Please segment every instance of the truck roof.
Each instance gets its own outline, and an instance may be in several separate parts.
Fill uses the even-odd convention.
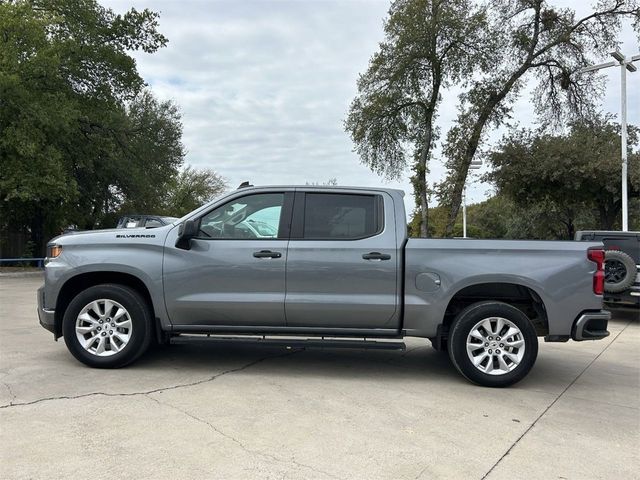
[[[371,186],[349,186],[343,185],[339,186],[327,185],[302,185],[241,185],[238,190],[285,188],[289,189],[293,188],[298,189],[316,189],[325,191],[328,190],[375,190],[398,194],[404,197],[405,193],[403,190],[383,187]]]

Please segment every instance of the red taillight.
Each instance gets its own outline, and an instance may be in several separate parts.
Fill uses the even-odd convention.
[[[593,277],[593,291],[595,294],[602,295],[604,292],[604,264],[605,254],[603,249],[599,248],[592,248],[588,250],[588,259],[596,263],[597,267],[596,271]]]

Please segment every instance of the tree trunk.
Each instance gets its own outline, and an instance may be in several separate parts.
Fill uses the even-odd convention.
[[[427,170],[427,165],[432,145],[433,137],[433,116],[436,109],[441,83],[441,70],[436,61],[433,73],[433,78],[432,89],[428,106],[425,110],[425,133],[422,147],[418,161],[415,167],[414,190],[419,210],[420,220],[420,238],[426,238],[429,236],[428,231],[428,222],[429,218],[428,211]]]
[[[613,230],[617,216],[618,216],[621,210],[621,202],[616,202],[608,208],[604,205],[598,205],[599,221],[599,228],[602,230]]]
[[[421,219],[420,226],[420,238],[428,238],[428,205],[427,194],[426,190],[421,192],[420,204],[421,216],[420,221]]]
[[[567,240],[573,240],[575,237],[575,226],[572,219],[571,219],[566,223],[567,229],[567,233],[568,235]]]
[[[473,125],[469,139],[466,143],[464,151],[457,165],[453,166],[459,168],[454,177],[454,183],[452,195],[450,199],[449,214],[444,236],[448,237],[452,236],[454,226],[460,207],[462,199],[462,195],[466,181],[470,164],[476,154],[481,138],[482,133],[494,110],[504,99],[509,93],[520,77],[525,74],[531,64],[532,59],[530,56],[511,76],[503,85],[500,91],[491,93],[482,107],[474,124]]]
[[[431,112],[428,112],[426,122],[424,145],[422,147],[418,161],[414,168],[415,174],[413,181],[414,185],[415,195],[417,201],[419,212],[419,236],[422,238],[428,238],[428,198],[426,174],[427,174],[427,162],[430,152],[432,137],[432,131]]]
[[[453,189],[448,218],[445,233],[445,237],[452,237],[453,230],[459,211],[470,164],[474,157],[480,141],[482,132],[489,118],[491,113],[499,101],[497,100],[487,104],[481,112],[476,122],[473,127],[471,136],[468,141],[462,158],[460,163],[459,170],[455,173]]]
[[[565,226],[564,233],[556,237],[560,240],[564,239],[569,240],[573,240],[575,236],[575,211],[569,208],[562,211],[563,215],[558,220]]]
[[[37,208],[35,211],[31,220],[30,231],[30,241],[32,242],[33,248],[31,252],[23,252],[22,255],[29,255],[37,258],[46,256],[46,248],[44,234],[44,216],[41,208]]]

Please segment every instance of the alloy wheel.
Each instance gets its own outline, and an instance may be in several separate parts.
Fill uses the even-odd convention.
[[[523,358],[525,350],[525,344],[524,337],[521,331],[513,322],[501,317],[488,317],[477,322],[467,336],[466,344],[467,354],[472,363],[479,371],[491,375],[502,375],[514,370],[519,365]]]
[[[114,355],[121,351],[130,341],[132,332],[132,322],[128,311],[118,302],[108,299],[99,299],[91,302],[84,307],[77,316],[75,327],[76,336],[81,346],[89,353],[101,357]]]

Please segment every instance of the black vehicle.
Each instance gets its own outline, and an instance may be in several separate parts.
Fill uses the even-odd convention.
[[[176,217],[152,215],[144,215],[132,214],[123,216],[119,219],[116,228],[154,228],[170,224],[178,220]]]
[[[574,240],[585,241],[602,241],[605,248],[605,272],[604,301],[612,305],[640,307],[640,232],[606,231],[578,231]]]

